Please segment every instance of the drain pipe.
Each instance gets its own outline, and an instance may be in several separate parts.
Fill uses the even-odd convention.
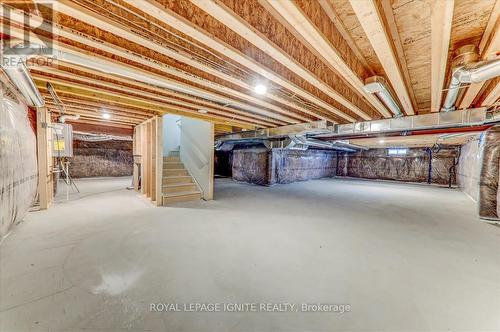
[[[476,62],[479,56],[474,45],[466,45],[458,50],[458,55],[454,58],[453,63],[452,75],[446,97],[443,103],[442,111],[451,111],[455,110],[455,104],[462,84],[467,84],[478,83],[500,76],[500,59]]]
[[[375,94],[385,105],[396,117],[404,116],[394,96],[392,90],[383,77],[379,76],[373,76],[366,79],[364,87],[363,87],[366,92]]]

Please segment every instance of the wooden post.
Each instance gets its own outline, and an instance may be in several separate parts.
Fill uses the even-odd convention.
[[[156,138],[157,130],[157,117],[155,116],[151,121],[151,142],[150,146],[151,156],[151,199],[152,201],[156,201],[156,183],[157,163],[156,146],[157,142]]]
[[[162,190],[163,182],[162,184],[163,178],[163,133],[162,116],[157,116],[156,121],[156,145],[155,143],[156,150],[155,155],[156,153],[156,176],[155,180],[156,184],[156,206],[162,206],[163,204]]]
[[[214,195],[213,196],[214,188],[214,166],[215,168],[214,161],[214,150],[212,147],[211,151],[209,165],[209,181],[208,192],[204,198],[207,200],[212,200]],[[213,148],[214,144],[214,139],[215,135],[214,126],[215,128],[214,123],[210,123],[211,127],[210,136],[210,144]]]
[[[48,127],[49,123],[50,123],[49,114],[45,107],[39,107],[37,110],[37,144],[38,166],[38,188],[40,208],[43,210],[48,208],[52,200],[53,193],[53,189],[51,171],[51,147],[49,144],[49,135],[50,131]]]

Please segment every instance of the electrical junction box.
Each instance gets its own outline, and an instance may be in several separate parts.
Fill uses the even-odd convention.
[[[61,123],[52,123],[50,126],[52,130],[52,157],[73,157],[73,139],[72,135],[73,133],[71,124]]]

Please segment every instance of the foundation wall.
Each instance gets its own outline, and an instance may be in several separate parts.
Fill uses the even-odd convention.
[[[401,155],[388,155],[388,149],[372,149],[351,154],[344,154],[343,158],[339,158],[339,171],[337,175],[342,176],[410,182],[428,182],[430,171],[431,177],[431,183],[440,184],[448,184],[450,176],[450,168],[452,168],[456,160],[457,153],[455,149],[443,149],[438,152],[432,152],[432,160],[429,171],[429,155],[428,150],[421,148],[408,149],[407,154]],[[451,181],[452,185],[456,183],[456,177],[452,172]]]
[[[132,175],[133,171],[133,166],[132,141],[103,141],[93,142],[73,140],[73,157],[69,158],[70,164],[70,174],[73,178],[96,177],[103,177],[126,176]]]
[[[480,156],[480,150],[479,139],[475,139],[462,146],[461,151],[460,160],[457,169],[457,182],[462,191],[475,201],[478,201],[479,189],[479,175],[481,163]]]
[[[232,175],[234,180],[263,185],[269,185],[337,176],[344,176],[374,179],[380,179],[411,182],[428,182],[429,176],[429,153],[424,149],[409,149],[407,154],[398,156],[388,155],[387,149],[373,149],[352,154],[343,153],[327,150],[318,150],[310,149],[305,151],[280,149],[267,150],[260,148],[238,148],[233,150],[232,165]],[[450,170],[456,162],[457,153],[456,149],[443,149],[438,152],[433,152],[432,156],[430,176],[432,183],[445,185],[449,183],[450,175]],[[456,184],[456,176],[452,170],[451,179],[452,185]],[[218,166],[223,170],[222,164]]]
[[[337,171],[337,153],[333,151],[319,150],[308,150],[304,151],[280,149],[272,149],[272,155],[271,162],[272,162],[271,184],[282,183],[289,183],[297,181],[301,181],[335,176]]]

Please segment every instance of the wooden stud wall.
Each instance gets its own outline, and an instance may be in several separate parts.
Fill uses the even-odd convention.
[[[163,160],[162,123],[162,116],[156,116],[141,123],[134,128],[133,143],[134,160],[141,166],[134,165],[134,189],[139,192],[139,186],[138,182],[140,176],[140,192],[152,201],[158,206],[162,205],[161,197]]]

